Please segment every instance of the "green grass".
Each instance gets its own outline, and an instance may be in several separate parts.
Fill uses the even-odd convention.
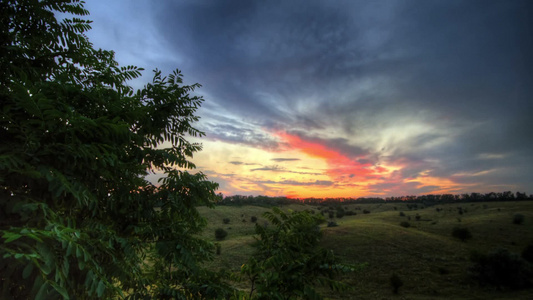
[[[488,203],[473,203],[449,204],[423,208],[409,210],[406,204],[354,204],[342,205],[347,209],[357,211],[357,216],[346,216],[334,220],[340,226],[328,228],[323,224],[322,246],[334,251],[341,261],[347,263],[365,263],[366,267],[361,271],[347,276],[341,279],[355,288],[353,292],[340,294],[324,291],[328,298],[333,299],[527,299],[533,294],[533,290],[513,291],[503,291],[488,287],[480,287],[468,277],[469,257],[471,251],[476,250],[484,252],[500,247],[506,248],[513,252],[520,253],[529,243],[533,243],[533,202],[492,202]],[[223,268],[237,273],[253,251],[252,244],[255,224],[250,222],[251,215],[258,217],[257,223],[262,225],[265,221],[261,216],[268,208],[252,206],[235,207],[231,206],[220,206],[215,209],[200,208],[201,212],[208,220],[208,226],[204,232],[205,237],[214,241],[214,229],[221,227],[228,231],[228,237],[221,243],[223,252],[207,265],[211,268],[218,269]],[[473,238],[465,243],[451,236],[452,229],[457,226],[467,227],[471,231]],[[389,280],[392,273],[396,273],[404,282],[398,295],[393,295]],[[316,207],[295,204],[282,208],[296,210],[311,209],[319,213]],[[523,225],[512,224],[514,213],[521,213],[526,217]],[[407,221],[410,216],[410,229],[400,226],[401,221]],[[223,224],[222,218],[231,218],[230,224]],[[464,213],[459,215],[457,207],[461,207]],[[362,214],[363,209],[370,210],[369,214]],[[406,216],[399,216],[401,210]],[[435,208],[443,208],[439,213]],[[418,213],[420,221],[415,218]]]

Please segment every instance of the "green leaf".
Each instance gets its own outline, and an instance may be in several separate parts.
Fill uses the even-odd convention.
[[[18,239],[21,237],[22,237],[22,235],[10,232],[4,232],[3,237],[3,238],[7,239],[4,242],[4,243],[8,243]]]
[[[34,268],[33,263],[29,262],[24,269],[22,275],[23,279],[27,279],[31,274]]]
[[[105,290],[105,285],[103,281],[102,280],[98,283],[97,290],[96,288],[97,295],[99,298],[102,297],[103,294]]]
[[[35,297],[35,300],[42,300],[46,299],[46,297],[48,293],[47,288],[48,288],[48,284],[45,282],[44,282],[39,289]]]
[[[70,299],[69,295],[66,289],[58,284],[54,282],[51,282],[51,286],[64,298],[62,299]]]

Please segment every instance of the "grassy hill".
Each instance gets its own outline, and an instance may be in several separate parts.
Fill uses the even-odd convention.
[[[339,227],[322,227],[323,235],[322,246],[333,250],[343,263],[365,263],[363,270],[345,277],[343,281],[355,287],[354,291],[346,294],[324,293],[332,299],[533,299],[533,289],[517,291],[501,290],[494,287],[480,286],[469,278],[470,254],[473,250],[485,253],[497,248],[505,248],[518,254],[529,244],[533,243],[533,202],[491,202],[487,203],[468,203],[440,205],[428,207],[418,204],[416,208],[405,203],[371,204],[355,204],[341,205],[345,211],[354,211],[357,215],[332,219]],[[251,216],[258,217],[257,223],[262,225],[266,222],[261,216],[268,208],[253,206],[219,206],[215,209],[200,208],[201,213],[208,219],[208,226],[204,233],[205,237],[214,241],[215,228],[224,228],[229,234],[221,243],[222,251],[208,266],[214,269],[222,268],[238,273],[241,266],[253,252],[251,245],[253,241],[254,227]],[[473,238],[464,242],[451,236],[451,231],[457,226],[470,229]],[[281,209],[303,210],[307,209],[320,213],[331,208],[296,204],[291,204]],[[398,295],[393,294],[389,279],[394,272],[404,283]],[[513,217],[518,212],[525,217],[524,223],[519,225],[513,223]],[[408,222],[411,226],[407,228],[400,226],[400,222]],[[224,218],[230,218],[228,225],[223,223]],[[247,288],[246,282],[241,282],[242,288]],[[364,209],[371,213],[364,214]],[[329,220],[327,212],[324,217]]]

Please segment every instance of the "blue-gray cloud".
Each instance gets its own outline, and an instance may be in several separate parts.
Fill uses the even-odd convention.
[[[513,187],[531,193],[533,149],[533,55],[533,2],[528,0],[501,1],[497,0],[357,1],[216,1],[166,0],[151,4],[152,11],[146,11],[142,19],[148,22],[163,53],[176,56],[162,59],[150,54],[142,61],[180,62],[187,80],[201,83],[206,102],[201,111],[203,117],[201,127],[210,139],[274,150],[280,148],[279,141],[269,136],[268,131],[283,130],[336,150],[348,157],[376,165],[380,163],[398,163],[405,167],[397,174],[401,178],[417,178],[423,173],[431,176],[451,178],[457,182],[484,185]],[[395,181],[374,186],[376,192],[380,188],[400,189]],[[281,171],[271,167],[256,168],[256,171]],[[460,174],[483,174],[478,176],[465,176]],[[148,2],[141,1],[145,10]],[[416,192],[416,186],[407,187]]]

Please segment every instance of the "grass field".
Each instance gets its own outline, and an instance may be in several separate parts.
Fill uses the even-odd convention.
[[[355,211],[357,215],[333,219],[339,226],[329,228],[323,225],[322,246],[334,251],[342,263],[367,264],[361,271],[346,276],[341,280],[355,289],[342,295],[323,290],[328,299],[533,299],[533,289],[517,291],[501,290],[494,287],[479,286],[469,278],[470,254],[473,250],[485,252],[499,248],[505,248],[518,254],[529,244],[533,243],[533,202],[518,202],[465,203],[440,205],[423,208],[419,203],[417,208],[409,209],[405,203],[372,204],[349,204],[341,206],[347,211]],[[270,208],[252,206],[219,206],[214,209],[200,208],[201,213],[208,219],[208,226],[204,232],[206,238],[215,241],[214,232],[216,228],[224,228],[229,234],[220,244],[223,252],[207,265],[214,269],[222,268],[237,273],[253,251],[252,247],[254,228],[251,217],[256,216],[260,225],[266,221],[260,216]],[[452,229],[457,226],[466,227],[471,231],[473,239],[463,242],[451,236]],[[393,295],[389,279],[394,272],[404,283],[398,295]],[[296,210],[310,209],[320,214],[319,206],[292,204],[281,208]],[[513,216],[516,212],[526,216],[522,225],[513,224]],[[408,221],[412,227],[406,228],[400,226],[401,221]],[[247,282],[241,282],[239,286],[246,290]],[[230,218],[230,224],[223,224],[224,218]],[[369,214],[363,214],[362,210],[369,210]],[[400,212],[404,212],[405,216],[400,216]],[[320,209],[327,210],[328,206]]]

